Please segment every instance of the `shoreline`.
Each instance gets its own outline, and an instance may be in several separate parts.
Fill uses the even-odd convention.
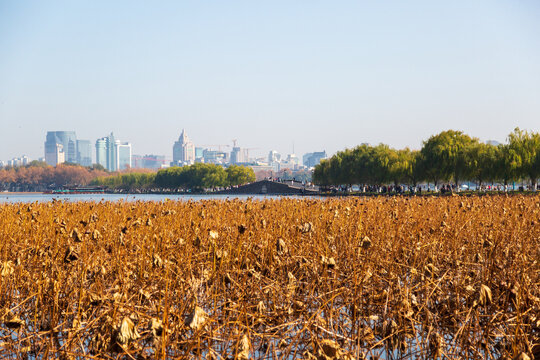
[[[0,192],[0,196],[7,195],[40,195],[45,193],[43,192]]]
[[[351,193],[299,193],[295,194],[281,193],[246,193],[240,194],[216,192],[197,192],[193,193],[187,192],[117,192],[91,193],[64,193],[28,192],[0,192],[0,196],[14,196],[37,195],[55,195],[59,196],[80,195],[167,195],[190,196],[232,196],[236,195],[259,196],[269,195],[270,196],[288,196],[292,195],[302,197],[314,197],[337,198],[341,197],[345,198],[354,197],[439,197],[458,196],[466,197],[477,196],[502,195],[540,195],[540,191],[498,191],[478,192],[473,191],[469,192],[456,192],[438,193],[432,192],[412,193],[361,193],[357,192]]]

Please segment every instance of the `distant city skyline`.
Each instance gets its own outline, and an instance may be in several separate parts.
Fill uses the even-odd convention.
[[[290,155],[295,155],[299,164],[311,164],[307,167],[311,167],[322,159],[330,157],[334,154],[328,154],[326,150],[301,153],[297,152],[282,153],[272,149],[265,153],[266,148],[257,154],[251,155],[249,151],[253,149],[236,146],[237,140],[232,140],[233,146],[225,144],[203,145],[194,143],[186,136],[186,130],[182,129],[180,136],[174,143],[172,153],[160,154],[154,153],[142,155],[133,153],[131,142],[121,142],[112,138],[116,145],[109,148],[107,144],[111,141],[112,132],[109,136],[100,138],[94,141],[77,139],[75,131],[47,131],[44,148],[46,149],[51,137],[59,144],[59,148],[53,143],[49,145],[52,150],[53,144],[56,151],[63,152],[61,160],[57,159],[58,153],[53,154],[57,163],[71,162],[86,166],[94,164],[99,164],[110,170],[116,171],[119,165],[121,170],[130,167],[141,167],[154,168],[157,162],[167,166],[189,165],[197,161],[209,151],[226,153],[227,157],[223,164],[248,162],[258,160],[271,162],[276,161],[286,162],[291,160]],[[24,165],[33,160],[41,160],[53,166],[46,150],[40,156],[29,157],[26,152],[10,158],[0,158],[0,167],[5,166],[13,162],[16,166]],[[186,139],[194,151],[194,158],[188,161],[175,160],[174,149]],[[117,158],[113,149],[119,150],[124,148],[128,150],[129,156],[124,155],[121,161]],[[496,146],[507,142],[488,139],[478,139],[482,142]],[[150,166],[137,166],[129,162],[134,162],[140,165],[144,163]],[[104,152],[100,162],[99,148]],[[377,145],[365,142],[357,145]],[[67,143],[67,151],[63,150],[65,146],[62,142]],[[117,165],[107,165],[113,162]],[[72,143],[77,143],[74,148]],[[237,154],[241,152],[241,157]]]
[[[132,154],[157,154],[172,157],[171,147],[184,127],[194,144],[231,144],[235,138],[241,148],[256,148],[249,156],[266,157],[271,149],[285,156],[293,151],[298,155],[325,150],[328,155],[364,143],[385,143],[393,147],[418,149],[429,136],[448,129],[460,130],[483,141],[505,142],[506,136],[516,127],[538,132],[540,127],[540,4],[535,0],[509,1],[493,0],[442,2],[425,1],[343,2],[306,1],[230,2],[161,1],[157,3],[128,0],[80,2],[57,0],[43,2],[34,0],[0,1],[0,159],[7,160],[25,154],[36,160],[44,155],[44,134],[48,131],[74,131],[83,139],[94,141],[110,131],[132,142]]]

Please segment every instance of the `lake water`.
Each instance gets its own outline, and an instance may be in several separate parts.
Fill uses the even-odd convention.
[[[173,200],[188,201],[237,199],[252,199],[257,200],[286,198],[306,198],[306,196],[288,196],[266,195],[192,195],[159,194],[68,194],[50,194],[28,193],[29,194],[19,193],[14,194],[8,193],[0,193],[0,203],[17,203],[48,202],[54,200],[73,202],[84,201],[96,202],[105,201],[160,201]]]

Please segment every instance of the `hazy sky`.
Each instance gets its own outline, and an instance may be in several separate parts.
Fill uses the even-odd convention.
[[[272,148],[286,155],[295,146],[296,154],[324,150],[330,153],[366,142],[374,144],[383,142],[395,147],[419,148],[428,136],[452,128],[480,138],[502,141],[516,127],[540,132],[540,0],[418,1],[252,1],[195,1],[0,0],[0,159],[5,160],[25,154],[33,158],[42,157],[46,130],[75,130],[79,139],[95,140],[113,131],[118,139],[131,142],[134,154],[162,154],[172,158],[172,147],[183,127],[196,144],[231,144],[235,138],[242,147],[259,148],[251,153],[267,154]]]

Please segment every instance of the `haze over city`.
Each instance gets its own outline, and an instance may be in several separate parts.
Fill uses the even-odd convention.
[[[254,148],[253,155],[265,156],[272,149],[286,155],[294,150],[296,154],[325,150],[328,154],[363,143],[386,143],[395,147],[420,148],[423,140],[449,127],[486,140],[502,141],[515,127],[540,131],[540,4],[536,1],[430,2],[426,1],[362,3],[350,1],[195,2],[91,1],[0,1],[0,160],[25,155],[35,159],[43,157],[46,131],[76,131],[78,138],[94,141],[112,133],[133,145],[133,154],[162,154],[172,159],[172,147],[184,127],[195,144],[231,144],[235,138],[241,147]]]

